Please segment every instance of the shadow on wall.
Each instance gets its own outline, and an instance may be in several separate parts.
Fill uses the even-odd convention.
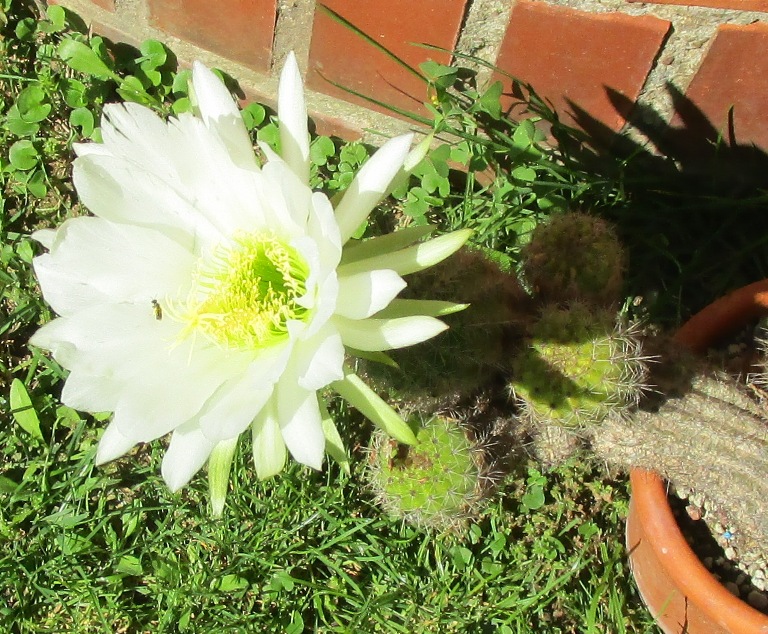
[[[680,320],[732,289],[768,276],[768,153],[752,144],[738,144],[732,123],[724,134],[720,134],[697,106],[672,85],[667,85],[678,125],[669,125],[649,106],[635,102],[608,88],[606,93],[619,113],[633,112],[633,124],[648,139],[648,143],[615,132],[575,104],[570,104],[574,118],[581,131],[553,126],[552,133],[561,147],[566,161],[621,183],[625,194],[625,203],[596,211],[614,222],[629,249],[630,267],[628,278],[636,280],[636,287],[628,290],[642,296],[649,306],[664,304],[686,307],[676,317]],[[660,314],[669,315],[660,305]]]

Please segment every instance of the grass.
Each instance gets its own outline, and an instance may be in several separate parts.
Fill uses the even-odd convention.
[[[81,211],[69,178],[73,142],[98,138],[98,116],[104,103],[119,99],[137,100],[166,114],[189,108],[185,72],[177,72],[173,54],[157,42],[146,43],[137,51],[85,36],[76,17],[55,6],[42,18],[17,1],[0,0],[2,32],[0,67],[0,220],[2,295],[0,305],[0,629],[18,634],[56,632],[347,632],[652,633],[658,631],[640,603],[627,566],[622,530],[628,502],[627,483],[588,461],[572,461],[547,472],[526,458],[501,483],[484,516],[459,536],[425,532],[382,515],[363,481],[364,446],[371,429],[351,412],[343,412],[340,423],[360,442],[352,447],[352,472],[348,475],[332,464],[319,474],[293,464],[278,478],[258,483],[250,465],[248,439],[240,442],[224,517],[212,520],[208,508],[203,474],[178,494],[170,494],[158,474],[163,442],[135,449],[129,456],[101,468],[93,467],[96,445],[106,422],[59,405],[57,398],[66,373],[57,363],[25,344],[37,327],[54,317],[41,299],[30,264],[40,249],[28,236],[37,228],[55,226]],[[595,207],[630,226],[653,227],[663,217],[646,198],[634,194],[631,165],[622,157],[609,169],[577,145],[546,150],[533,126],[506,123],[495,87],[479,93],[464,71],[432,67],[433,113],[439,134],[458,133],[462,141],[436,149],[393,203],[409,222],[474,227],[479,241],[513,261],[535,223],[569,205]],[[321,137],[313,140],[314,182],[331,194],[344,189],[369,152],[364,146]],[[660,290],[659,317],[670,322],[706,298],[702,294],[686,305],[677,290],[694,269],[656,280],[657,270],[632,269],[627,296],[644,293],[651,278]],[[243,115],[256,138],[274,143],[276,128],[269,112],[254,104]],[[664,222],[676,223],[657,248],[672,262],[677,256],[669,236],[684,232],[695,245],[690,218],[670,217],[664,206]],[[761,243],[739,247],[743,262],[762,261]],[[447,170],[449,160],[467,164],[466,176]],[[648,232],[633,242],[628,232],[630,250],[648,241]],[[489,183],[475,177],[488,169],[494,175]],[[458,97],[447,88],[462,83]],[[539,114],[552,117],[539,102]]]

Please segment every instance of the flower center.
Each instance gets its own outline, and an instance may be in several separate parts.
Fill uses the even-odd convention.
[[[277,343],[288,336],[287,324],[289,320],[307,320],[310,312],[295,301],[305,294],[309,268],[304,260],[296,250],[271,234],[258,233],[238,236],[232,245],[218,247],[210,258],[203,263],[198,270],[191,298],[180,317],[188,323],[181,336],[198,331],[222,346],[244,349],[257,349]]]

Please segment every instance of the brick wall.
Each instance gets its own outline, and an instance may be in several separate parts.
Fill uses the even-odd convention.
[[[414,65],[429,58],[446,63],[451,56],[411,45],[416,41],[480,56],[530,84],[557,107],[567,121],[592,122],[609,131],[620,131],[631,121],[639,124],[670,124],[698,137],[724,130],[733,142],[768,147],[768,125],[761,116],[768,101],[768,0],[658,0],[648,4],[631,0],[390,0],[383,2],[352,0],[325,0],[326,5]],[[311,0],[55,0],[79,14],[95,31],[115,40],[137,44],[148,37],[164,41],[186,64],[198,58],[237,77],[248,98],[274,104],[277,73],[288,50],[296,50],[309,90],[308,103],[320,131],[356,139],[371,129],[391,133],[409,125],[376,111],[370,104],[334,87],[332,81],[407,110],[418,111],[426,97],[422,85],[392,61],[321,11]]]

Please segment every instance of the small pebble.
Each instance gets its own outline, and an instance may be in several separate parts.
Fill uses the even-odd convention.
[[[748,577],[745,573],[741,573],[735,578],[734,582],[739,586],[743,586],[748,579]]]
[[[737,597],[740,597],[740,593],[739,588],[735,583],[728,581],[723,584],[726,589],[732,594]]]
[[[757,567],[752,574],[753,579],[765,579],[766,574],[764,569]]]
[[[731,560],[735,559],[736,555],[736,552],[734,548],[729,546],[723,550],[726,558]]]
[[[713,558],[711,557],[706,557],[702,559],[703,566],[704,565],[707,569],[711,570],[713,566],[714,562]]]
[[[765,610],[768,606],[768,596],[764,593],[756,590],[752,590],[747,597],[747,602],[753,607],[759,610]]]
[[[753,578],[752,582],[753,586],[759,590],[766,591],[764,590],[768,589],[768,584],[766,584],[766,580],[764,579]]]
[[[701,519],[701,511],[699,507],[690,504],[686,507],[686,511],[688,515],[692,520],[696,521]]]

